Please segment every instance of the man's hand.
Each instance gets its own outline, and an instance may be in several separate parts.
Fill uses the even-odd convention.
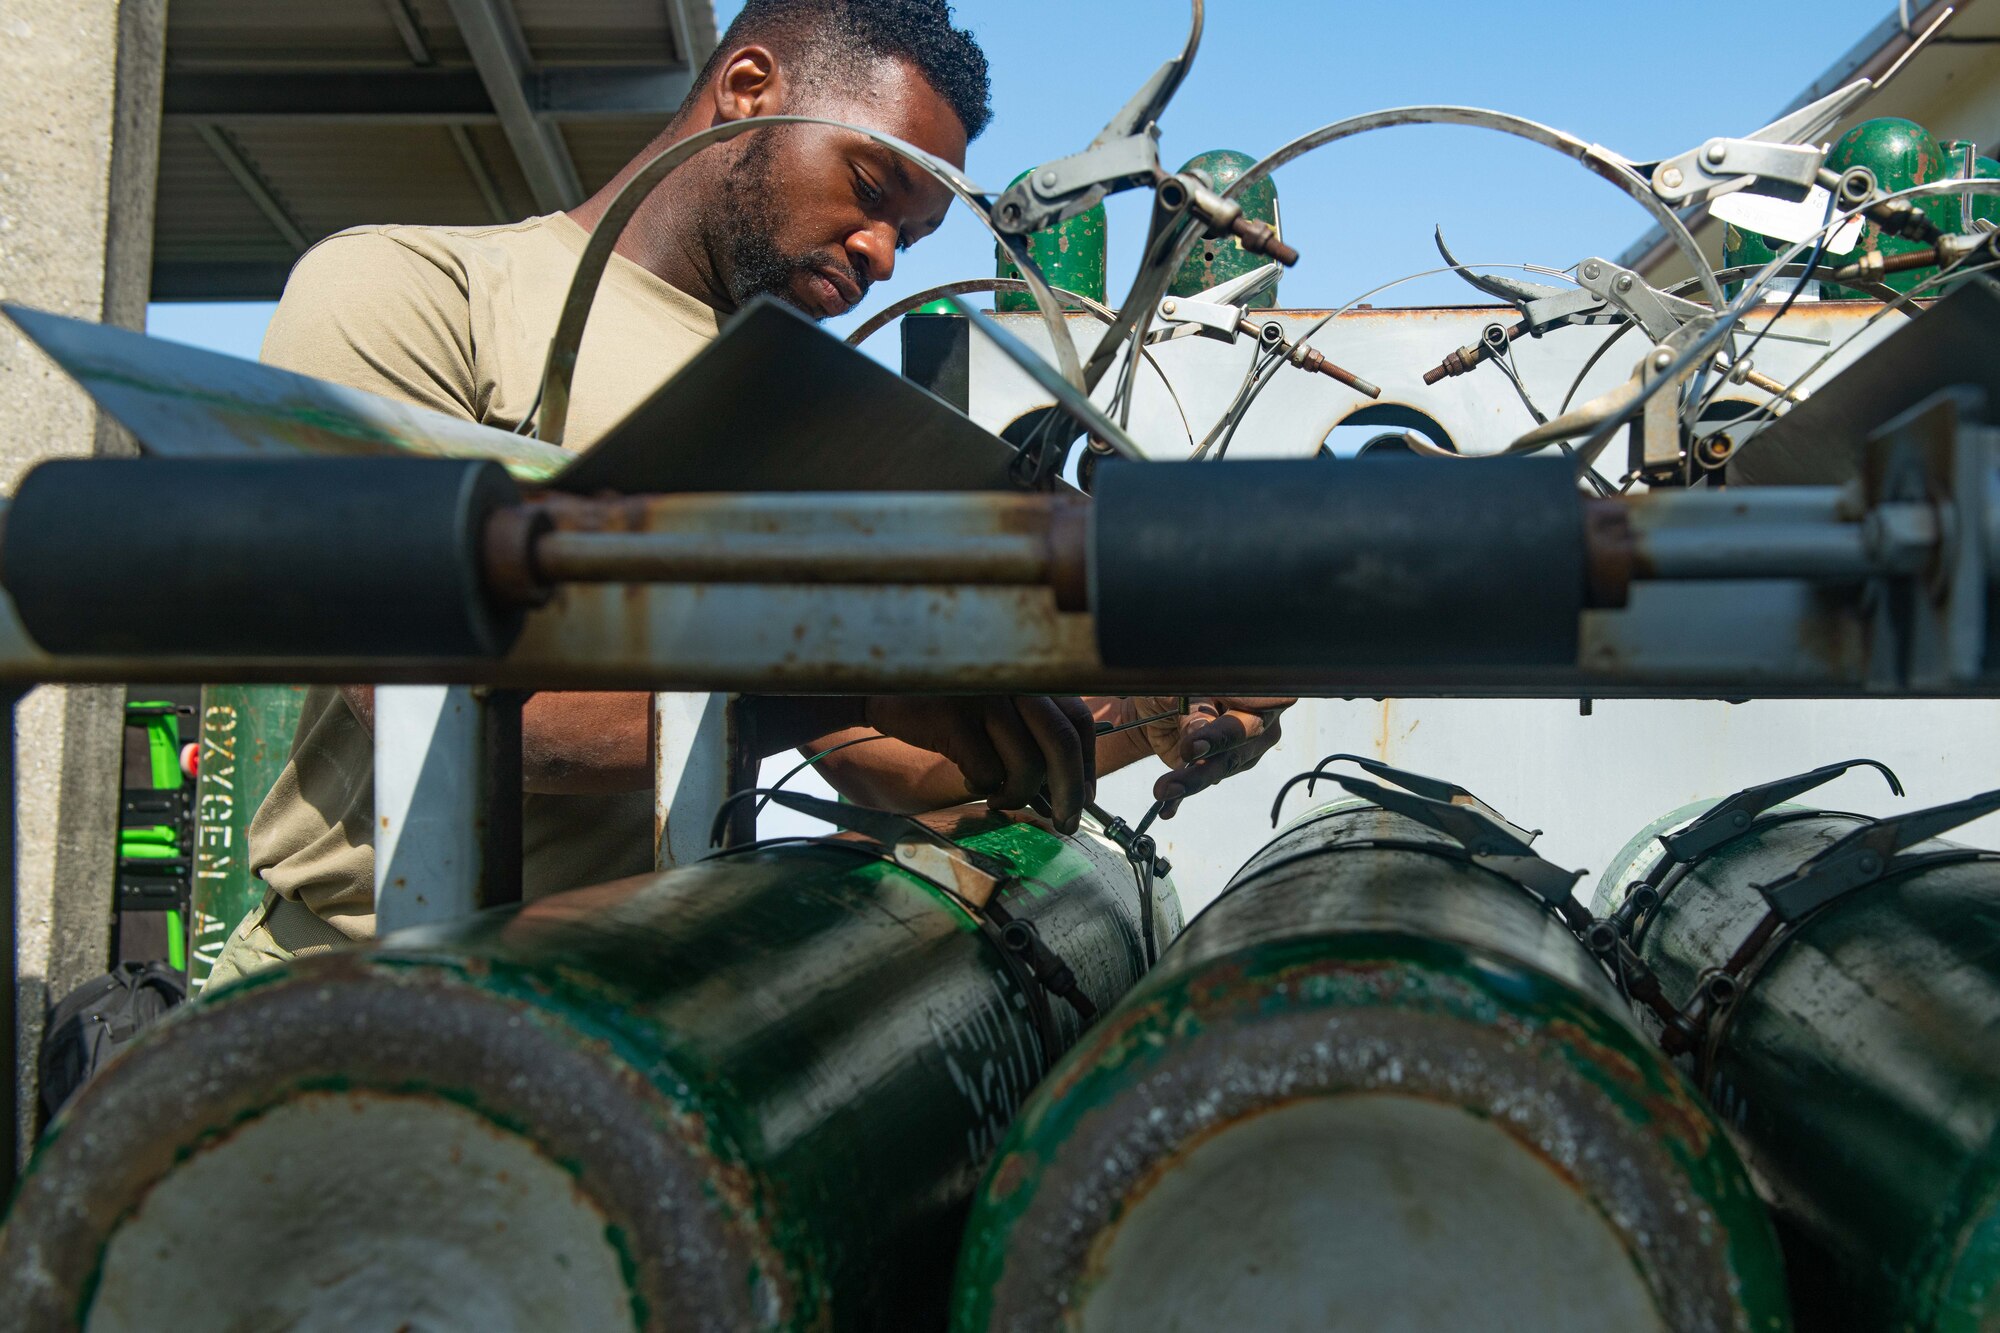
[[[1282,738],[1281,713],[1297,701],[1280,697],[1225,696],[1190,699],[1188,712],[1147,724],[1139,730],[1154,753],[1172,770],[1158,779],[1153,790],[1154,798],[1164,802],[1161,818],[1173,818],[1183,798],[1252,767]],[[1141,697],[1130,701],[1136,712],[1134,719],[1177,711],[1180,701],[1174,697]]]
[[[1093,715],[1080,699],[1027,696],[940,697],[927,698],[883,696],[866,699],[864,725],[945,758],[956,766],[972,796],[984,797],[993,810],[1025,808],[1046,784],[1056,827],[1065,834],[1077,831],[1084,802],[1095,798],[1096,758]]]

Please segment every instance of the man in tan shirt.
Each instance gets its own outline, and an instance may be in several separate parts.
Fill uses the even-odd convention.
[[[323,240],[298,262],[264,341],[266,362],[510,430],[531,412],[550,335],[586,237],[622,184],[662,147],[715,125],[762,114],[809,114],[876,128],[959,165],[988,118],[986,61],[969,34],[954,29],[945,0],[749,0],[669,127],[598,194],[573,211],[497,227],[366,226]],[[567,443],[583,448],[610,429],[717,334],[719,318],[766,293],[824,319],[844,312],[894,269],[896,251],[936,230],[952,200],[944,189],[862,135],[814,125],[760,131],[698,153],[644,203],[621,240],[597,294],[578,358]],[[1156,752],[1174,766],[1155,790],[1173,801],[1255,761],[1277,738],[1277,700],[1203,701],[1187,718],[1096,741],[1094,720],[1133,718],[1151,702],[998,697],[974,699],[853,699],[801,703],[795,734],[774,740],[813,749],[876,731],[895,738],[848,751],[825,767],[829,780],[856,800],[909,811],[984,796],[999,808],[1019,808],[1047,785],[1059,828],[1073,830],[1096,773]],[[272,891],[231,938],[210,985],[294,955],[373,935],[373,687],[312,689],[288,763],[250,829],[250,862]],[[644,871],[654,863],[649,695],[552,693],[535,694],[524,709],[524,889],[530,897]]]

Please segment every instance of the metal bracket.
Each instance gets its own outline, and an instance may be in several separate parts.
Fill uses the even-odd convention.
[[[1001,891],[1015,879],[1009,866],[957,845],[911,817],[781,789],[752,788],[730,794],[717,814],[711,840],[719,846],[731,808],[738,802],[760,798],[874,840],[893,863],[935,887],[959,904],[998,948],[1037,1009],[1036,1022],[1044,1044],[1046,1060],[1052,1064],[1060,1048],[1040,995],[1045,991],[1063,999],[1086,1027],[1098,1016],[1095,1005],[1082,990],[1071,967],[1044,942],[1032,922],[1013,917],[1000,901]]]
[[[878,843],[895,863],[951,895],[974,911],[986,911],[1012,875],[1006,865],[961,847],[911,817],[782,789],[749,788],[731,794],[717,812],[711,834],[711,845],[720,846],[730,810],[740,802],[759,797],[812,818],[820,819],[846,831],[859,833]]]
[[[1650,176],[1654,191],[1665,203],[1680,204],[1700,195],[1710,196],[1748,189],[1800,198],[1813,186],[1825,158],[1824,150],[1816,146],[1774,143],[1756,139],[1716,137],[1698,148],[1661,163]]]
[[[1823,785],[1857,767],[1875,768],[1883,775],[1893,793],[1900,797],[1906,793],[1896,774],[1881,762],[1864,758],[1828,765],[1804,773],[1744,789],[1716,804],[1679,832],[1660,834],[1658,840],[1667,854],[1647,878],[1656,888],[1659,880],[1674,865],[1692,863],[1748,832],[1755,819],[1776,806]]]
[[[1957,802],[1872,823],[1833,844],[1783,879],[1756,886],[1783,925],[1793,925],[1827,904],[1931,858],[1900,856],[1904,850],[2000,809],[2000,789]]]
[[[1688,453],[1683,447],[1683,428],[1680,403],[1682,386],[1703,369],[1699,362],[1688,363],[1669,386],[1647,396],[1637,417],[1631,420],[1628,437],[1628,471],[1655,482],[1683,480],[1689,463]],[[1642,389],[1666,375],[1685,349],[1707,334],[1716,322],[1712,314],[1692,318],[1669,333],[1639,365],[1638,383]],[[1587,462],[1595,462],[1588,440],[1577,456]]]
[[[1400,814],[1450,838],[1464,850],[1472,863],[1515,882],[1560,914],[1575,931],[1590,925],[1589,912],[1573,897],[1573,886],[1585,871],[1566,871],[1535,854],[1530,845],[1539,832],[1524,830],[1503,817],[1464,788],[1442,780],[1407,772],[1361,756],[1335,755],[1323,760],[1309,773],[1290,779],[1279,792],[1278,801],[1296,784],[1328,777],[1348,792],[1393,813]],[[1327,764],[1348,761],[1397,785],[1392,787],[1324,772]]]
[[[1003,192],[993,205],[992,218],[999,230],[1014,235],[1029,235],[1084,212],[1114,191],[1156,184],[1164,174],[1158,161],[1158,121],[1192,64],[1205,22],[1203,4],[1196,0],[1192,30],[1181,55],[1164,63],[1114,116],[1083,152],[1041,165]]]
[[[1578,280],[1582,288],[1625,313],[1656,343],[1663,341],[1692,320],[1713,314],[1707,307],[1672,295],[1652,287],[1636,272],[1601,257],[1591,257],[1577,266]]]
[[[1799,197],[1815,183],[1826,153],[1815,143],[1875,86],[1862,78],[1742,138],[1719,137],[1708,140],[1701,147],[1655,164],[1648,173],[1654,193],[1667,204],[1679,204],[1744,189]]]
[[[1170,873],[1170,865],[1158,856],[1156,841],[1146,833],[1164,807],[1164,801],[1155,801],[1135,827],[1092,802],[1084,807],[1101,826],[1105,835],[1125,852],[1129,864],[1133,867],[1140,894],[1142,951],[1148,971],[1157,963],[1161,947],[1157,922],[1155,891],[1156,877]]]
[[[1219,285],[1186,298],[1166,297],[1158,304],[1157,317],[1169,327],[1150,334],[1147,341],[1153,343],[1175,340],[1190,336],[1206,336],[1233,343],[1243,332],[1247,317],[1247,303],[1254,294],[1278,279],[1282,272],[1282,264],[1270,262]]]
[[[1111,193],[1154,183],[1160,174],[1157,126],[1148,126],[1142,131],[1106,141],[1104,137],[1082,152],[1041,165],[1002,194],[994,206],[993,217],[1000,229],[1011,234],[1027,235],[1045,229],[1089,210]]]
[[[1936,512],[1941,538],[1937,560],[1917,577],[1882,580],[1876,589],[1870,672],[1873,682],[1892,689],[1940,691],[1972,683],[1985,672],[1988,634],[1987,587],[2000,561],[2000,430],[1990,425],[1991,407],[1983,390],[1962,385],[1938,393],[1894,421],[1868,441],[1862,491],[1870,512],[1893,504],[1926,503]]]

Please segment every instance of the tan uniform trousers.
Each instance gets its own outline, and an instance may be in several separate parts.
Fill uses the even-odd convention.
[[[297,902],[280,897],[268,888],[261,905],[246,916],[228,939],[202,990],[204,994],[228,983],[298,957],[312,956],[355,942]]]

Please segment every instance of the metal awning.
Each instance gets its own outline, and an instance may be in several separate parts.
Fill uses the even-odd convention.
[[[2000,145],[2000,2],[1967,0],[1906,0],[1809,87],[1770,117],[1775,120],[1863,76],[1878,80],[1907,52],[1913,40],[1949,8],[1955,11],[1946,27],[1885,86],[1864,101],[1826,135],[1835,140],[1854,125],[1881,116],[1905,117],[1924,125],[1939,139],[1977,142],[1988,156]],[[1630,246],[1618,262],[1645,273],[1657,285],[1692,277],[1692,268],[1657,227]],[[1688,219],[1710,260],[1720,263],[1723,248],[1722,225],[1707,218],[1705,207]],[[1713,126],[1712,133],[1745,134],[1758,126]]]
[[[573,205],[600,186],[661,129],[683,100],[717,38],[712,0],[323,0],[275,5],[266,0],[175,0],[170,8],[152,291],[155,301],[276,298],[291,265],[306,247],[328,234],[365,223],[477,224],[509,221]]]

